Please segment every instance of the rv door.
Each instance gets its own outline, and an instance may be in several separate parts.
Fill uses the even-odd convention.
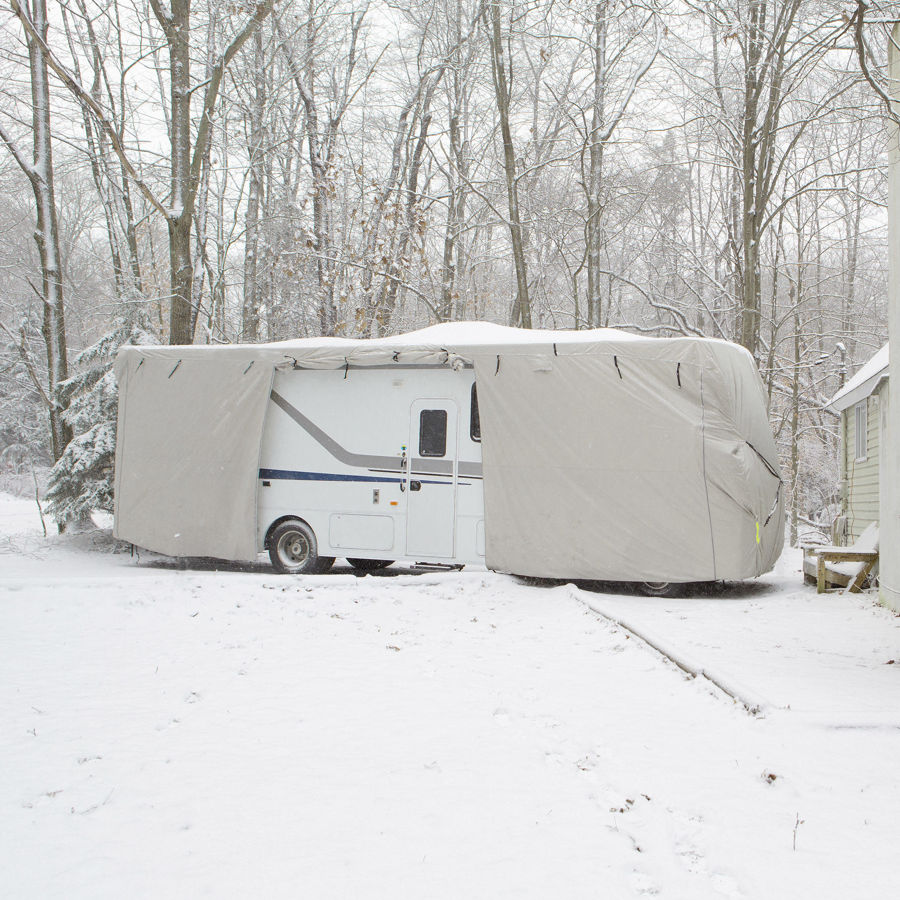
[[[426,399],[414,402],[411,408],[409,460],[406,477],[407,499],[407,555],[416,558],[452,558],[454,554],[457,480],[457,407],[455,401],[443,399],[435,400]]]

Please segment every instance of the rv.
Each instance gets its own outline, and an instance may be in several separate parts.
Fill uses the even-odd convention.
[[[124,541],[171,556],[250,560],[267,551],[276,570],[289,573],[320,573],[341,557],[362,570],[385,566],[396,560],[442,566],[477,564],[502,572],[539,577],[666,583],[748,578],[771,569],[783,543],[783,493],[777,451],[766,416],[766,395],[752,358],[743,348],[718,340],[641,338],[615,331],[524,331],[483,323],[453,323],[376,341],[322,338],[256,345],[122,348],[115,365],[120,390],[115,485],[115,535]]]

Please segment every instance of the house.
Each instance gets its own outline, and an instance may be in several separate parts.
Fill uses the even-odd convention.
[[[840,414],[841,453],[840,458],[841,498],[841,515],[836,524],[834,537],[835,543],[853,544],[871,523],[880,521],[881,458],[882,434],[886,426],[888,401],[889,348],[886,343],[832,398],[825,407]]]

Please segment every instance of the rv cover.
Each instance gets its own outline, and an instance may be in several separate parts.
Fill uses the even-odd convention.
[[[729,342],[696,338],[653,339],[605,329],[578,332],[524,331],[483,323],[451,323],[396,337],[368,341],[328,338],[221,347],[125,347],[116,360],[120,388],[119,431],[116,459],[116,537],[168,555],[254,560],[257,554],[256,497],[262,428],[275,367],[342,368],[420,364],[474,365],[481,414],[487,567],[499,571],[540,577],[679,582],[753,577],[772,568],[783,544],[783,494],[777,451],[767,419],[764,389],[750,353]]]

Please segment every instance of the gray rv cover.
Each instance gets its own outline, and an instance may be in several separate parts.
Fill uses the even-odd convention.
[[[751,356],[741,347],[717,340],[640,338],[609,330],[573,332],[522,331],[484,323],[452,323],[393,338],[368,341],[328,338],[230,347],[122,348],[115,367],[120,386],[119,435],[116,462],[116,537],[162,553],[250,560],[256,557],[256,493],[262,425],[275,366],[324,368],[425,363],[474,364],[481,413],[487,566],[497,571],[544,577],[647,581],[690,581],[747,578],[771,569],[783,544],[783,496],[777,452],[766,416],[764,391]]]
[[[115,536],[136,545],[172,556],[210,556],[216,558],[250,560],[256,558],[256,498],[261,432],[273,376],[273,366],[262,365],[241,347],[232,352],[214,351],[206,357],[187,352],[172,355],[167,349],[146,347],[118,354],[115,369],[119,390],[115,480]]]

